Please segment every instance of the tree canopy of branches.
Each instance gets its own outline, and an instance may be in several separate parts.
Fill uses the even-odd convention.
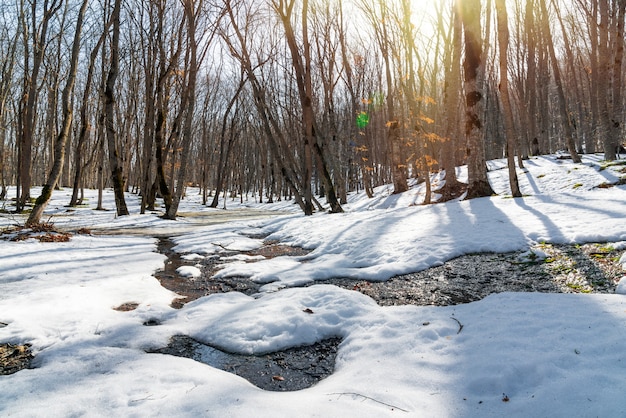
[[[220,197],[266,200],[294,199],[306,216],[318,211],[342,212],[349,193],[364,192],[373,197],[377,185],[392,184],[395,194],[408,190],[411,177],[427,185],[423,204],[465,196],[469,198],[491,195],[486,160],[507,157],[512,197],[520,196],[516,170],[532,155],[567,150],[573,161],[580,161],[580,154],[601,150],[606,160],[614,160],[624,137],[624,31],[626,0],[352,0],[339,2],[331,0],[105,0],[101,2],[58,0],[18,0],[0,5],[0,198],[16,198],[18,212],[33,207],[28,224],[38,223],[54,187],[72,187],[71,205],[79,205],[82,188],[114,188],[117,215],[129,214],[124,195],[130,191],[141,196],[141,212],[157,210],[161,197],[164,216],[175,220],[180,202],[190,184],[200,187],[204,203],[217,208]],[[468,180],[458,180],[455,167],[468,165]],[[445,183],[431,185],[432,174],[445,172]],[[40,198],[31,201],[31,187],[42,186]]]

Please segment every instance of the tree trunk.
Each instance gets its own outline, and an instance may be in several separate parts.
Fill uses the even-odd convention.
[[[578,81],[572,48],[569,41],[569,37],[565,29],[561,15],[558,9],[556,11],[557,19],[561,28],[562,35],[566,54],[567,67],[571,75],[573,83],[572,94],[574,97],[574,102],[580,105],[583,99],[582,97],[580,85]],[[583,151],[581,134],[576,135],[578,140],[576,149]],[[556,8],[558,5],[552,0],[552,5]],[[573,126],[574,130],[578,131],[574,121]],[[570,119],[574,119],[574,116],[571,116]],[[573,131],[571,135],[575,135]]]
[[[16,51],[20,33],[16,32],[8,45],[8,52],[3,57],[0,73],[0,126],[4,127],[6,122],[7,114],[7,100],[11,94],[11,89],[13,82],[13,77],[16,61]],[[5,200],[7,195],[6,173],[5,166],[6,150],[5,145],[7,129],[0,128],[0,179],[1,185],[0,196],[0,200]]]
[[[89,99],[96,59],[100,48],[104,41],[106,32],[112,23],[110,19],[105,26],[105,28],[96,45],[91,52],[88,67],[88,71],[86,79],[80,111],[80,128],[74,158],[75,171],[73,185],[73,190],[69,205],[71,207],[77,206],[79,200],[78,195],[79,188],[82,180],[83,165],[82,158],[84,149],[88,138],[90,126],[88,118],[89,106]]]
[[[366,156],[361,156],[359,149],[367,149],[367,144],[357,144],[358,139],[365,137],[365,132],[363,132],[369,123],[369,115],[365,112],[359,112],[358,104],[359,102],[355,86],[354,73],[348,55],[348,49],[346,39],[346,30],[344,24],[343,10],[342,3],[338,1],[339,7],[341,29],[339,35],[339,40],[341,47],[342,61],[345,73],[345,78],[346,86],[350,95],[350,115],[354,120],[350,122],[349,138],[354,138],[353,148],[356,155],[357,163],[360,168],[365,192],[368,198],[373,198],[374,194],[371,179],[370,168],[368,164],[369,160]]]
[[[460,80],[460,74],[462,43],[462,24],[460,17],[459,10],[453,6],[450,19],[451,31],[448,37],[448,43],[444,57],[445,77],[443,91],[443,106],[442,125],[444,129],[444,140],[442,147],[441,167],[445,172],[445,183],[441,191],[443,201],[447,201],[459,196],[460,183],[457,178],[456,171],[457,160],[456,155],[458,144],[457,138],[459,131],[458,126],[460,121],[459,114],[459,97],[461,89]],[[444,31],[442,21],[439,25],[440,32]]]
[[[552,66],[553,74],[557,90],[559,110],[561,117],[567,145],[573,162],[580,164],[581,160],[577,152],[573,136],[573,131],[571,121],[567,110],[567,106],[561,74],[554,47],[550,30],[550,23],[548,17],[548,12],[546,7],[545,0],[539,0],[542,13],[542,26],[544,33],[544,39],[548,52]]]
[[[484,65],[482,57],[481,26],[480,22],[481,12],[480,0],[456,0],[460,11],[463,24],[465,57],[463,65],[464,69],[465,103],[466,114],[465,119],[465,135],[467,143],[468,175],[468,186],[467,195],[468,199],[493,195],[494,193],[488,181],[483,136],[483,125],[481,119],[483,94],[480,89],[483,77]]]
[[[37,25],[37,17],[39,13],[37,9],[37,0],[31,2],[31,9],[33,45],[33,66],[30,70],[30,51],[28,41],[30,39],[22,2],[21,7],[21,17],[23,29],[24,45],[24,73],[30,72],[24,79],[23,93],[20,112],[20,125],[21,133],[19,139],[19,173],[18,196],[16,204],[18,212],[22,210],[30,198],[30,191],[32,179],[32,156],[33,138],[36,122],[39,82],[39,74],[44,56],[49,22],[62,5],[61,0],[54,0],[49,4],[48,0],[44,0],[43,11],[41,15],[41,22]],[[21,197],[19,194],[21,189]]]
[[[276,171],[281,173],[282,178],[286,187],[282,191],[293,193],[296,202],[306,214],[307,207],[303,199],[303,188],[293,168],[295,164],[292,156],[287,150],[286,143],[279,128],[278,123],[269,111],[265,90],[255,73],[251,57],[246,44],[246,39],[239,26],[229,0],[226,0],[226,11],[235,36],[222,35],[231,52],[242,65],[250,82],[254,101],[260,120],[262,128],[267,140],[269,150],[276,165]],[[237,39],[238,45],[233,44],[232,39]],[[281,149],[286,150],[281,154]]]
[[[185,112],[182,129],[182,143],[180,167],[176,181],[174,194],[171,205],[163,217],[166,219],[176,220],[179,205],[185,191],[192,139],[194,114],[196,101],[195,97],[196,91],[197,76],[199,64],[197,55],[198,41],[196,38],[197,20],[198,15],[195,8],[201,9],[202,5],[202,1],[196,2],[193,0],[184,0],[185,19],[186,21],[189,59],[187,73],[187,84],[182,94],[181,103],[181,111]]]
[[[43,187],[41,195],[37,199],[35,205],[26,223],[27,226],[32,226],[39,223],[42,215],[50,200],[53,189],[55,188],[61,175],[65,157],[67,140],[68,139],[73,118],[72,103],[72,98],[77,70],[77,66],[80,49],[80,41],[84,15],[88,4],[88,0],[83,0],[78,16],[73,42],[70,67],[65,86],[62,93],[62,100],[63,120],[62,125],[57,137],[54,149],[54,160],[52,168],[45,185]]]
[[[523,108],[524,112],[524,119],[526,123],[526,145],[522,151],[522,157],[527,159],[528,155],[538,155],[541,151],[539,145],[537,115],[537,104],[536,85],[537,81],[536,44],[536,28],[534,14],[534,0],[526,0],[525,17],[524,26],[527,51],[526,64],[526,82],[524,92],[524,104]],[[528,146],[529,143],[533,145]]]
[[[219,148],[220,148],[217,166],[216,181],[215,185],[216,189],[215,194],[209,207],[217,208],[219,201],[219,195],[222,191],[224,186],[224,177],[226,173],[228,158],[232,147],[233,135],[227,142],[226,133],[228,121],[228,117],[232,108],[235,104],[245,85],[246,81],[243,73],[242,73],[238,88],[226,107],[222,121],[222,125]]]
[[[144,72],[145,76],[145,112],[144,127],[142,137],[143,146],[142,159],[142,169],[140,183],[141,196],[140,209],[140,214],[145,214],[146,210],[154,210],[154,206],[155,202],[150,192],[154,183],[154,127],[156,108],[156,101],[154,100],[156,64],[156,44],[163,42],[161,36],[164,16],[158,11],[156,15],[157,22],[155,26],[155,18],[153,13],[158,4],[150,2],[148,6],[149,25],[146,29],[147,35],[147,40],[142,37],[142,46],[145,56]]]
[[[614,7],[613,17],[614,21],[614,30],[612,31],[613,43],[613,52],[614,56],[611,69],[612,85],[612,90],[611,117],[608,135],[610,142],[615,150],[621,145],[622,137],[622,126],[624,114],[623,107],[623,97],[622,92],[624,76],[622,66],[625,45],[624,32],[626,8],[626,0],[618,0]]]
[[[117,143],[117,135],[115,125],[115,101],[114,90],[119,68],[119,48],[120,26],[120,16],[121,0],[115,0],[113,12],[111,18],[113,22],[113,34],[111,46],[111,61],[103,95],[104,101],[105,128],[109,157],[109,165],[114,191],[117,215],[122,216],[129,214],[124,197],[125,180],[119,154]]]
[[[303,53],[300,54],[291,20],[295,0],[284,1],[282,0],[278,2],[274,1],[273,4],[281,19],[285,30],[285,36],[291,53],[292,63],[295,73],[302,113],[302,118],[304,141],[304,177],[302,181],[304,188],[305,215],[313,214],[311,186],[313,155],[315,155],[325,188],[328,202],[331,207],[331,213],[343,212],[336,195],[335,188],[328,170],[328,165],[320,142],[313,106],[313,96],[311,58],[308,31],[308,0],[303,0],[302,21]]]
[[[610,133],[611,131],[610,111],[609,107],[610,103],[610,79],[611,53],[609,43],[609,0],[598,0],[600,23],[598,29],[599,46],[598,50],[599,66],[597,75],[598,79],[598,91],[596,92],[599,105],[599,121],[605,160],[611,161],[616,158],[615,149]]]
[[[520,190],[515,165],[515,157],[516,145],[514,119],[511,101],[509,93],[508,72],[508,50],[509,40],[508,17],[505,0],[496,0],[498,39],[500,62],[500,97],[503,109],[507,148],[507,157],[509,176],[509,180],[511,191],[513,197],[522,197]]]

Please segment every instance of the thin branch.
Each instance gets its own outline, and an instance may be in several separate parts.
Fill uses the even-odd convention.
[[[464,326],[464,325],[460,323],[460,322],[457,318],[453,317],[450,318],[457,322],[458,326],[459,324],[459,330],[458,328],[457,334],[459,334],[462,330]]]
[[[405,409],[399,407],[395,405],[384,402],[368,396],[353,392],[337,392],[333,393],[329,393],[328,395],[338,395],[340,396],[345,395],[349,395],[361,397],[367,400],[371,400],[372,401],[394,409],[400,410],[400,411],[408,413],[409,411]]]

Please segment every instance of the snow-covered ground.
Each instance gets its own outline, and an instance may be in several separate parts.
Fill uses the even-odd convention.
[[[63,229],[122,230],[126,235],[74,235],[69,242],[0,241],[0,343],[33,343],[35,368],[0,377],[0,416],[53,416],[378,417],[383,416],[476,417],[503,416],[626,417],[626,295],[502,293],[471,304],[448,307],[380,307],[363,294],[326,285],[298,288],[294,285],[335,276],[380,280],[437,265],[464,253],[521,250],[539,242],[565,243],[610,242],[616,248],[626,249],[626,186],[596,188],[600,183],[618,181],[625,164],[600,170],[601,156],[585,156],[582,165],[545,156],[526,161],[526,170],[518,170],[524,198],[510,199],[504,163],[491,162],[490,180],[498,196],[421,207],[424,191],[419,185],[402,195],[392,195],[387,187],[377,189],[374,199],[352,194],[345,213],[302,216],[292,202],[257,204],[252,196],[243,202],[226,200],[229,210],[201,208],[197,192],[191,189],[180,210],[194,214],[175,221],[160,220],[155,214],[139,215],[137,196],[127,196],[132,216],[116,218],[114,211],[95,212],[96,193],[87,190],[87,206],[68,213],[69,190],[57,191],[44,219]],[[298,392],[264,392],[240,377],[191,360],[144,352],[167,344],[169,337],[180,333],[234,352],[263,353],[315,342],[335,335],[342,338],[334,374],[312,387]],[[176,310],[169,306],[175,294],[161,287],[152,274],[163,265],[164,257],[155,252],[156,240],[139,232],[176,236],[177,250],[199,259],[228,249],[252,249],[261,245],[258,235],[314,250],[308,256],[229,263],[218,275],[246,275],[265,284],[257,298],[235,293],[207,296]],[[23,218],[3,214],[0,227],[23,222]],[[111,309],[129,301],[140,304],[134,311],[122,312]],[[105,193],[105,205],[113,210],[112,193]],[[246,220],[202,225],[239,216]],[[141,324],[157,318],[162,325],[147,327]],[[191,281],[198,271],[186,269]],[[249,208],[262,210],[252,217]]]

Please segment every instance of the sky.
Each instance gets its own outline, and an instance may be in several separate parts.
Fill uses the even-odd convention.
[[[297,287],[334,276],[383,281],[397,274],[421,270],[470,252],[526,250],[540,243],[608,242],[623,252],[626,248],[626,186],[597,189],[598,184],[619,180],[624,164],[602,169],[601,156],[589,155],[579,164],[549,156],[531,158],[518,173],[524,198],[513,199],[509,196],[504,161],[490,162],[490,180],[497,196],[423,206],[423,187],[416,185],[402,195],[391,195],[391,186],[378,188],[374,199],[352,193],[344,214],[319,213],[305,218],[290,201],[259,205],[251,195],[242,205],[239,200],[222,202],[228,210],[201,208],[198,191],[190,190],[180,209],[190,215],[173,222],[159,219],[156,214],[139,215],[137,195],[127,197],[132,216],[116,218],[114,211],[95,211],[96,192],[86,190],[87,204],[70,212],[66,206],[72,190],[57,190],[44,218],[63,229],[91,228],[92,235],[73,235],[69,242],[43,243],[33,239],[16,242],[0,240],[0,324],[0,343],[33,344],[33,368],[0,378],[0,416],[21,417],[55,416],[364,417],[494,417],[509,416],[626,417],[626,278],[617,294],[571,294],[499,293],[473,303],[445,307],[379,306],[365,294],[324,284]],[[308,389],[290,392],[266,392],[238,376],[189,359],[145,352],[166,345],[173,335],[184,335],[234,353],[261,354],[313,343],[331,337],[341,337],[334,373]],[[155,235],[175,236],[175,250],[192,259],[223,256],[224,249],[245,250],[262,246],[260,236],[313,250],[307,256],[228,262],[218,275],[246,275],[263,285],[258,295],[248,296],[235,292],[202,297],[176,310],[169,305],[177,295],[161,287],[153,273],[164,266],[165,257],[157,252]],[[15,215],[1,215],[1,228],[24,220]],[[128,301],[139,304],[136,310],[122,312],[112,309]],[[113,210],[113,195],[107,190],[105,205]],[[142,325],[154,319],[160,326]],[[620,259],[626,274],[626,258]],[[118,234],[101,234],[108,229]],[[192,268],[188,280],[195,280]]]

